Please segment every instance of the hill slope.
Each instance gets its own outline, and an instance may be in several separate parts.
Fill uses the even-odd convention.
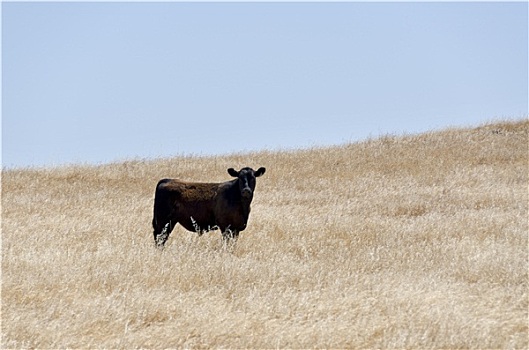
[[[528,348],[528,121],[491,124],[472,129],[442,131],[403,137],[389,136],[338,147],[288,152],[267,152],[203,158],[188,157],[90,167],[71,167],[42,170],[11,170],[2,172],[2,348],[38,347],[49,348],[227,347],[232,348],[310,347]],[[227,167],[266,166],[268,171],[258,182],[249,224],[232,252],[223,248],[218,230],[200,237],[177,226],[163,252],[154,248],[151,228],[153,193],[158,178],[172,177],[197,181],[225,181]]]

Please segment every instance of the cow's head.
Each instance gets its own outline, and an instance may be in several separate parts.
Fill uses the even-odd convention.
[[[261,167],[256,171],[248,167],[244,167],[239,172],[232,168],[228,168],[228,173],[233,177],[237,177],[238,179],[239,189],[242,197],[247,199],[251,199],[253,197],[253,193],[255,189],[256,182],[256,178],[264,174],[266,170],[264,167]]]

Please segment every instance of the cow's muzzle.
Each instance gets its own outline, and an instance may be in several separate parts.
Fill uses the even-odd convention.
[[[242,195],[242,197],[247,198],[251,198],[252,196],[252,192],[250,188],[244,188],[241,193]]]

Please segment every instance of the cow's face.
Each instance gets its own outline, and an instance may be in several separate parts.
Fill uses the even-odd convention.
[[[232,168],[228,168],[228,173],[233,177],[237,177],[238,179],[239,189],[242,197],[247,199],[251,199],[253,197],[253,193],[255,189],[256,182],[256,178],[264,174],[266,170],[263,166],[256,171],[252,169],[247,167],[237,171]]]

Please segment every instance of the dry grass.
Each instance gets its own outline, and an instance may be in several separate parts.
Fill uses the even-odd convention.
[[[152,161],[137,161],[93,167],[79,166],[39,170],[7,170],[2,172],[2,348],[165,348],[169,347],[266,348],[528,348],[528,121],[494,123],[470,130],[449,130],[405,137],[389,136],[339,147],[289,152],[267,152],[203,158],[185,157]],[[200,237],[177,227],[163,252],[155,249],[150,225],[155,184],[160,177],[175,177],[197,181],[225,181],[227,167],[267,166],[267,173],[258,181],[250,223],[232,252],[224,250],[218,230]]]

